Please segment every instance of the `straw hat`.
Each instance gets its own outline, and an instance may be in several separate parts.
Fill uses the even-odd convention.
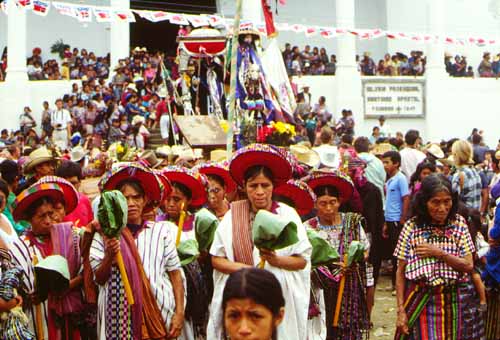
[[[389,151],[393,151],[394,149],[392,145],[388,143],[382,143],[380,144],[375,144],[374,148],[372,149],[371,153],[377,156],[381,156],[387,152]]]
[[[143,116],[137,115],[133,117],[131,124],[132,125],[144,124],[145,122],[145,118]]]
[[[51,151],[45,147],[42,147],[35,150],[29,154],[29,159],[25,165],[24,170],[25,174],[29,174],[33,172],[34,168],[38,165],[48,162],[56,162],[57,160]]]
[[[216,150],[212,150],[210,153],[210,161],[215,162],[219,162],[226,161],[227,159],[227,150],[217,149]]]
[[[141,161],[145,162],[147,166],[153,169],[156,168],[162,164],[163,160],[161,158],[160,160],[157,158],[155,153],[151,150],[146,150],[139,155],[139,159],[141,159]]]
[[[291,145],[290,147],[290,151],[296,158],[300,163],[304,163],[310,167],[315,167],[319,165],[320,163],[320,158],[319,154],[315,151],[304,145],[300,144],[295,144],[297,145]]]
[[[137,92],[137,88],[135,84],[132,83],[127,85],[127,89],[131,90],[135,92]]]
[[[433,143],[426,147],[426,151],[437,159],[441,159],[445,156],[443,151],[439,145],[434,143]]]
[[[155,151],[158,156],[163,157],[168,157],[172,155],[173,155],[172,150],[169,145],[165,145],[158,147]]]

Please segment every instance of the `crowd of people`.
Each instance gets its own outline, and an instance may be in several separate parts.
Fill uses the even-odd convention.
[[[3,130],[1,138],[6,145],[0,165],[0,208],[0,255],[2,259],[0,282],[5,279],[17,290],[6,296],[0,288],[0,310],[10,315],[0,321],[4,325],[16,323],[16,327],[0,327],[0,333],[23,338],[70,339],[167,339],[214,339],[254,337],[258,339],[365,339],[369,335],[376,288],[382,268],[391,272],[397,319],[396,339],[437,339],[499,339],[498,315],[500,303],[498,267],[500,236],[500,220],[494,209],[500,194],[500,152],[483,145],[482,132],[475,129],[468,138],[425,144],[416,129],[397,134],[381,116],[371,136],[356,136],[352,112],[346,109],[338,120],[327,111],[324,97],[312,108],[303,102],[309,96],[307,87],[297,95],[303,111],[295,114],[297,132],[288,148],[256,143],[239,149],[228,159],[224,149],[202,154],[185,147],[163,147],[155,152],[138,150],[123,159],[123,141],[108,150],[109,161],[101,160],[103,165],[96,197],[87,197],[81,183],[95,148],[105,153],[108,135],[92,147],[98,124],[83,124],[88,143],[73,140],[72,117],[64,108],[69,99],[56,101],[57,109],[49,115],[57,122],[52,132],[52,142],[28,141],[33,126],[26,126],[27,139],[12,138]],[[20,306],[27,319],[8,312]],[[46,286],[41,275],[58,283]],[[102,86],[110,97],[114,89]],[[127,88],[118,98],[129,96]]]

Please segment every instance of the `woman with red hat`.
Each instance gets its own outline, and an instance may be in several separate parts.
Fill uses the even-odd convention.
[[[309,178],[307,182],[316,195],[316,206],[317,216],[305,222],[306,227],[314,230],[334,248],[339,252],[341,263],[328,266],[321,266],[314,270],[315,275],[318,279],[314,291],[324,295],[324,309],[317,317],[326,315],[326,327],[327,339],[344,340],[362,340],[369,329],[369,318],[366,297],[366,283],[367,279],[365,262],[369,249],[369,243],[363,228],[364,218],[358,213],[339,213],[339,207],[351,199],[354,191],[354,186],[350,178],[338,170],[314,172]],[[346,262],[348,251],[353,244],[357,244],[362,252],[363,259],[355,261],[349,266]],[[319,327],[315,337],[319,338],[318,334],[324,334],[324,328]],[[321,301],[321,296],[317,296],[310,301]],[[343,280],[345,289],[340,288]]]
[[[102,191],[117,190],[121,192],[127,201],[126,227],[122,230],[119,238],[108,238],[99,232],[95,232],[89,256],[96,283],[99,285],[98,305],[98,335],[100,339],[163,339],[180,337],[184,322],[184,288],[179,258],[176,251],[175,242],[171,224],[143,220],[144,212],[157,206],[164,191],[169,192],[171,187],[165,187],[153,172],[136,163],[123,163],[107,173],[100,183]],[[127,275],[133,292],[134,304],[130,306],[125,295],[121,275],[114,261],[119,250],[122,254]]]
[[[175,166],[171,166],[163,169],[163,175],[169,179],[172,185],[172,190],[165,202],[164,206],[166,214],[164,217],[177,226],[180,224],[181,216],[184,215],[185,219],[182,226],[181,241],[196,239],[194,225],[194,215],[189,212],[202,206],[206,201],[206,195],[205,186],[206,178],[197,172],[190,169]],[[209,259],[205,257],[200,257],[199,259],[183,266],[184,273],[187,281],[187,297],[185,313],[186,319],[184,336],[188,339],[202,339],[206,338],[206,327],[208,319],[208,312],[209,304],[213,289],[211,275],[212,267],[205,261]]]
[[[24,302],[24,310],[30,320],[30,327],[38,339],[79,339],[81,334],[88,331],[88,325],[84,324],[84,306],[80,287],[82,283],[79,233],[73,228],[71,223],[54,224],[56,213],[55,204],[62,203],[66,212],[74,211],[78,200],[75,189],[63,188],[54,182],[43,182],[39,181],[19,194],[13,204],[13,216],[16,221],[25,220],[30,223],[30,227],[24,235],[10,246],[14,264],[20,266],[23,271],[23,283],[26,288],[27,295],[23,297]],[[48,296],[38,291],[34,268],[37,263],[52,255],[60,255],[66,259],[70,278],[68,291],[62,295],[49,292]]]
[[[207,205],[209,210],[220,220],[222,219],[229,209],[229,203],[226,196],[228,194],[232,194],[236,191],[237,186],[230,174],[227,164],[211,162],[208,162],[198,166],[197,171],[206,176],[208,180],[207,195]]]
[[[291,178],[292,169],[284,155],[270,145],[255,144],[239,150],[234,156],[230,164],[230,173],[234,180],[246,193],[247,199],[233,203],[217,228],[214,240],[210,252],[214,269],[214,294],[211,306],[211,313],[207,332],[210,339],[223,339],[222,314],[222,291],[229,275],[243,268],[252,267],[258,264],[261,258],[265,260],[265,268],[273,273],[281,283],[285,300],[285,318],[278,328],[278,339],[306,339],[309,294],[303,294],[309,291],[311,246],[299,216],[293,208],[273,200],[273,188],[285,183]],[[258,249],[254,246],[251,231],[253,220],[258,211],[262,209],[291,220],[297,226],[298,242],[288,247],[275,251]]]

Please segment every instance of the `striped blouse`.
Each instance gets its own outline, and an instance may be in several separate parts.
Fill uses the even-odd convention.
[[[465,219],[460,215],[456,215],[456,218],[444,228],[429,225],[417,226],[414,219],[409,220],[404,226],[402,230],[395,250],[393,255],[401,260],[406,261],[405,277],[409,280],[421,282],[427,285],[432,286],[444,285],[463,280],[465,275],[455,270],[443,261],[433,257],[424,258],[420,257],[416,254],[416,247],[420,244],[427,243],[435,245],[444,250],[448,254],[459,257],[464,257],[473,253],[475,250]]]
[[[170,321],[175,311],[175,303],[172,284],[171,284],[168,273],[177,270],[181,269],[180,262],[175,245],[175,225],[169,222],[159,222],[153,223],[151,222],[146,224],[135,240],[138,252],[144,268],[145,273],[150,282],[152,290],[166,324],[166,328],[169,329]],[[90,255],[90,262],[94,272],[99,266],[104,258],[105,252],[103,240],[101,235],[96,232],[91,246]],[[99,286],[98,311],[98,334],[105,334],[106,306],[108,287],[110,280],[104,286]],[[118,270],[113,272],[119,275]]]

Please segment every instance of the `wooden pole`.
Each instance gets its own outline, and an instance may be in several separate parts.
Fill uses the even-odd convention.
[[[228,116],[228,128],[229,126],[227,137],[227,160],[231,159],[233,148],[234,127],[236,118],[236,104],[237,70],[237,64],[238,42],[240,27],[241,16],[242,8],[242,0],[236,0],[236,12],[233,27],[232,47],[231,54],[231,67],[230,90],[229,95],[231,99],[230,102]]]
[[[348,257],[347,252],[345,255],[344,253],[343,264],[343,268],[344,272],[342,273],[342,277],[339,285],[339,289],[337,298],[335,311],[333,321],[333,327],[338,327],[339,318],[343,295],[345,287],[346,276],[347,274],[347,269]]]

